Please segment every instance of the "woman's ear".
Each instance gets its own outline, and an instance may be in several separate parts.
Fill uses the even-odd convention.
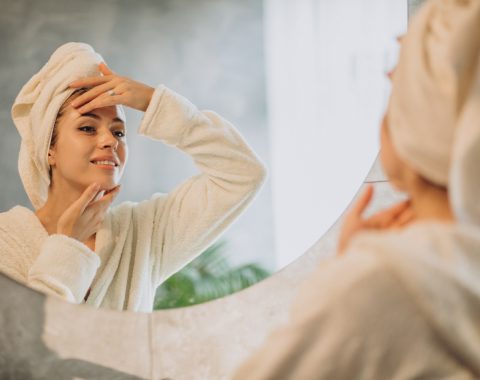
[[[48,165],[50,166],[54,166],[55,162],[55,151],[53,149],[49,149],[48,154]]]

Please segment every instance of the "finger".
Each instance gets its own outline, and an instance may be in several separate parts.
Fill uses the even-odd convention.
[[[395,220],[395,218],[390,214],[385,214],[383,213],[379,215],[375,215],[365,220],[364,223],[367,228],[380,229],[382,229],[387,227],[392,224]]]
[[[406,199],[406,201],[398,203],[389,209],[385,211],[384,218],[384,225],[388,225],[390,223],[395,223],[404,213],[408,212],[411,207],[410,201]]]
[[[76,202],[74,202],[75,207],[79,208],[80,213],[83,213],[85,209],[93,200],[97,194],[99,189],[99,185],[97,183],[93,183],[85,189],[85,190],[80,197]]]
[[[102,199],[107,202],[111,203],[116,197],[120,191],[121,185],[118,185],[112,189],[107,191]]]
[[[100,71],[105,75],[114,75],[114,72],[107,66],[105,62],[103,62],[99,64]]]
[[[116,95],[112,96],[105,94],[97,97],[88,103],[75,110],[82,114],[87,113],[95,109],[112,106],[115,105],[122,104],[122,99],[123,99],[121,95]]]
[[[403,201],[392,206],[384,210],[382,210],[373,215],[369,218],[368,219],[372,218],[373,219],[377,218],[380,219],[394,219],[404,212],[406,209],[410,207],[410,204],[408,200],[407,201]]]
[[[366,189],[364,191],[357,201],[353,207],[352,206],[351,214],[359,216],[361,216],[366,208],[369,204],[372,198],[373,194],[373,186],[371,185],[367,185]]]
[[[111,189],[105,191],[105,195],[109,194],[110,193],[115,191],[119,191],[122,185],[120,184],[116,186]]]
[[[101,190],[102,191],[99,191],[93,200],[93,202],[94,202],[100,199],[104,196],[105,191]]]
[[[395,222],[395,225],[399,227],[406,226],[404,225],[408,224],[415,219],[415,215],[412,209],[407,209],[406,211],[399,216]]]
[[[385,210],[379,212],[371,216],[364,221],[367,226],[371,228],[384,228],[388,226],[396,220],[403,212],[410,207],[409,201],[405,201],[397,204]]]
[[[94,99],[99,96],[106,93],[110,90],[115,87],[115,84],[110,81],[99,85],[98,85],[89,90],[75,99],[70,103],[72,107],[78,107],[83,105]]]
[[[104,195],[100,199],[96,201],[91,204],[90,208],[98,210],[105,210],[111,204],[118,194],[120,190],[121,185],[117,185],[116,187],[104,193]]]
[[[90,87],[97,86],[111,80],[113,78],[110,76],[96,76],[92,77],[88,77],[79,79],[69,83],[69,87],[73,88],[86,87]]]

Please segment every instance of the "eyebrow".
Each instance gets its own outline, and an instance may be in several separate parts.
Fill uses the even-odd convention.
[[[88,117],[93,118],[97,120],[98,120],[102,119],[97,115],[92,113],[84,113],[86,114],[82,114],[81,117]],[[119,122],[124,124],[124,121],[121,119],[117,117],[115,117],[112,122]]]

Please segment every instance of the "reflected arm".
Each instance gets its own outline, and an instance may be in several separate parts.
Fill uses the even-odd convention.
[[[18,206],[7,212],[0,214],[0,271],[6,274],[19,282],[39,291],[75,303],[81,303],[93,279],[100,264],[100,258],[84,244],[66,236],[56,234],[45,237],[45,232],[38,222],[33,223],[33,213],[25,208]]]
[[[186,99],[162,85],[156,89],[139,129],[139,133],[153,139],[177,148],[191,157],[202,173],[188,179],[168,194],[155,193],[149,200],[140,203],[134,207],[128,206],[122,211],[120,206],[116,212],[129,213],[128,208],[132,208],[133,227],[136,232],[136,252],[149,251],[152,262],[152,281],[156,286],[180,269],[204,250],[236,219],[252,200],[264,181],[266,173],[264,166],[236,129],[227,121],[212,111],[200,111]]]

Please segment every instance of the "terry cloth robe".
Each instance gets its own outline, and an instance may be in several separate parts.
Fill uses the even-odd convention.
[[[252,200],[265,178],[265,170],[263,165],[231,124],[212,111],[201,112],[186,99],[161,85],[156,89],[139,128],[140,134],[176,147],[192,157],[202,173],[187,180],[169,194],[156,193],[149,199],[139,203],[125,202],[108,210],[102,227],[96,234],[95,253],[82,243],[65,235],[55,234],[49,236],[34,213],[25,207],[17,206],[6,212],[0,214],[0,270],[16,280],[38,290],[75,303],[83,303],[89,287],[91,290],[86,303],[94,306],[120,310],[151,312],[156,289],[160,284],[206,249],[241,213]]]
[[[480,378],[480,228],[422,221],[398,232],[364,232],[353,238],[345,256],[330,259],[319,266],[317,270],[302,286],[293,307],[290,322],[271,334],[260,350],[241,366],[233,379],[240,380],[354,380],[446,379],[457,380]]]

